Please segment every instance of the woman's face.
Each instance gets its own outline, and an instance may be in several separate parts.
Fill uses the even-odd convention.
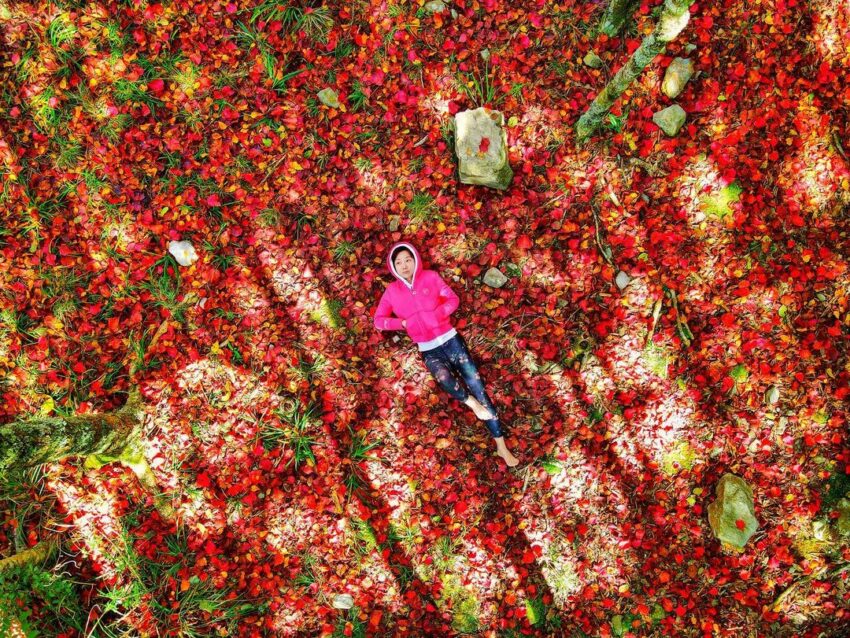
[[[411,254],[406,251],[402,251],[395,257],[394,264],[395,268],[399,275],[405,279],[409,279],[413,276],[415,269],[415,262]]]

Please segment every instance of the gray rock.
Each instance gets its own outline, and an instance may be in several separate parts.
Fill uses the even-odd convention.
[[[390,232],[395,232],[399,229],[400,220],[399,216],[391,216],[389,220],[389,228]]]
[[[690,80],[694,73],[694,63],[691,59],[677,57],[671,62],[666,71],[662,84],[662,91],[670,98],[676,98],[684,90],[686,83]]]
[[[684,49],[685,53],[689,54],[696,50],[698,46],[692,43],[689,43],[684,46]]]
[[[615,282],[619,289],[622,290],[628,285],[630,281],[630,277],[623,271],[619,271],[615,279]]]
[[[323,104],[329,107],[337,109],[341,106],[336,92],[330,88],[325,88],[318,92],[317,96],[322,103]]]
[[[653,122],[657,124],[668,136],[676,136],[686,120],[686,112],[678,105],[673,105],[653,114]]]
[[[604,61],[594,52],[596,51],[591,50],[584,56],[583,63],[587,66],[594,69],[598,69],[604,67]]]
[[[450,11],[453,19],[456,21],[459,15],[457,11],[453,8]]]
[[[753,492],[747,483],[739,477],[732,474],[725,474],[718,483],[716,490],[716,500],[708,506],[709,523],[713,532],[718,539],[738,549],[742,549],[749,539],[758,528],[758,524],[754,514]]]
[[[352,596],[348,594],[338,594],[334,596],[332,604],[334,608],[339,609],[350,609],[354,606],[354,601]]]
[[[461,183],[485,186],[502,190],[507,189],[511,182],[513,175],[508,158],[506,133],[504,129],[504,116],[500,112],[481,107],[476,109],[459,112],[455,116],[455,150],[459,163],[459,177]]]
[[[446,4],[440,0],[432,0],[424,4],[424,9],[432,13],[443,13],[446,9]]]
[[[494,267],[490,267],[485,274],[483,280],[484,284],[492,288],[500,288],[509,280],[501,271]]]

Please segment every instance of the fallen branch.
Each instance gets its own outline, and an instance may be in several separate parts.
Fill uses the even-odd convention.
[[[613,254],[609,245],[604,242],[600,229],[601,224],[597,210],[595,206],[591,204],[591,208],[593,215],[596,230],[595,235],[595,240],[598,248],[603,257],[611,266],[615,266],[613,259]]]
[[[826,565],[816,572],[810,575],[797,580],[793,583],[780,594],[771,606],[771,610],[774,612],[778,612],[784,602],[795,590],[813,580],[818,578],[828,570]]]
[[[694,336],[689,327],[686,320],[683,317],[679,309],[675,291],[666,288],[666,291],[671,300],[673,308],[676,312],[676,324],[679,335],[686,347],[689,347],[693,341]]]

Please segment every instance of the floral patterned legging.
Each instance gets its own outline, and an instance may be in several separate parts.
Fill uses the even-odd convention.
[[[458,333],[448,341],[438,347],[421,352],[424,362],[432,375],[438,383],[446,392],[459,401],[464,402],[468,399],[470,392],[496,418],[484,421],[489,431],[493,437],[504,437],[496,411],[485,390],[479,373],[462,336]],[[464,388],[456,375],[460,375],[468,388]]]

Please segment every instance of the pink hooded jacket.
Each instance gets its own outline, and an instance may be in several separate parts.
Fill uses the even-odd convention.
[[[415,247],[408,242],[397,242],[391,247],[387,257],[387,267],[397,280],[388,286],[381,298],[374,317],[374,325],[379,330],[403,330],[402,320],[406,320],[406,332],[415,343],[428,342],[451,330],[452,326],[448,318],[459,305],[459,299],[436,271],[423,269],[421,257]],[[391,261],[392,252],[399,246],[404,246],[410,250],[414,257],[415,269],[411,284],[407,283],[396,271]]]

